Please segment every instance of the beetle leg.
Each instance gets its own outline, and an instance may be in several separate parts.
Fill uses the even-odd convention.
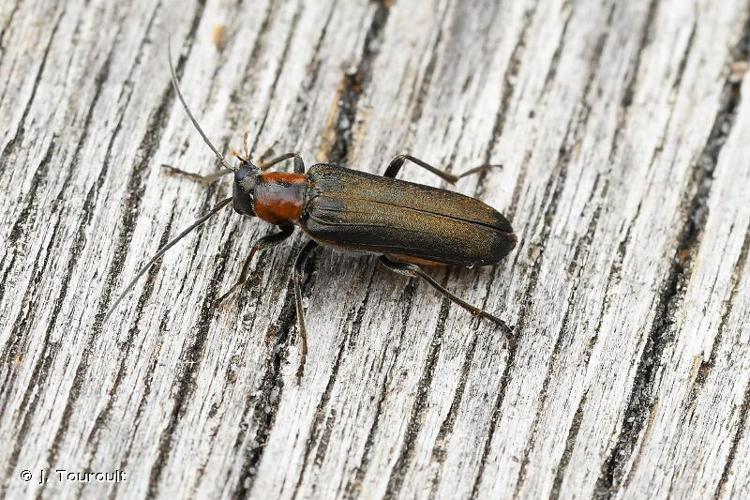
[[[257,164],[261,165],[261,164],[265,163],[266,158],[273,154],[274,148],[278,145],[279,141],[275,140],[260,156],[257,160]]]
[[[461,178],[481,172],[491,168],[502,168],[502,165],[494,164],[485,164],[475,167],[457,175],[449,173],[432,166],[424,161],[410,155],[402,154],[393,158],[386,170],[383,177],[395,178],[401,168],[407,160],[427,170],[448,182],[454,184]]]
[[[272,166],[281,162],[289,159],[294,158],[294,173],[305,173],[305,167],[304,162],[300,155],[296,153],[286,153],[286,154],[279,156],[268,161],[264,162],[259,165],[260,170],[266,170]]]
[[[300,338],[301,354],[300,364],[297,371],[297,378],[298,384],[301,379],[304,372],[304,366],[306,361],[307,351],[307,334],[305,325],[304,312],[301,289],[303,274],[303,269],[305,262],[309,255],[319,244],[312,239],[299,251],[295,259],[294,267],[292,275],[296,310],[296,314]]]
[[[161,167],[165,169],[170,175],[179,175],[204,184],[211,184],[227,174],[232,173],[232,170],[226,169],[222,169],[211,174],[203,175],[182,170],[167,164],[162,164]]]
[[[393,272],[409,277],[415,277],[423,280],[452,302],[467,310],[473,315],[487,319],[495,323],[501,327],[506,335],[510,336],[513,330],[501,319],[479,308],[468,303],[446,289],[425,272],[417,265],[392,261],[385,256],[379,256],[378,262]]]
[[[250,263],[253,257],[257,251],[274,246],[288,238],[293,232],[294,226],[290,224],[281,227],[279,232],[268,235],[261,238],[254,244],[244,262],[238,281],[225,293],[215,301],[215,305],[218,305],[231,295],[240,289],[247,279]]]

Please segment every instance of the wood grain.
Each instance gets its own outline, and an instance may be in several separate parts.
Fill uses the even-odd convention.
[[[750,56],[750,4],[745,0],[578,0],[293,1],[111,2],[9,0],[0,4],[0,443],[0,496],[55,498],[149,497],[362,498],[737,498],[750,496],[750,204],[750,80],[743,71]],[[274,229],[226,211],[184,241],[147,274],[106,325],[103,315],[121,288],[158,247],[231,192],[228,179],[210,188],[164,174],[162,162],[205,174],[219,167],[186,118],[170,85],[165,49],[170,38],[186,100],[220,150],[240,149],[245,130],[255,158],[265,150],[300,152],[307,162],[331,161],[372,173],[383,172],[390,157],[405,151],[456,172],[489,161],[505,167],[462,180],[452,189],[478,197],[507,214],[521,237],[517,249],[496,268],[430,270],[441,284],[516,326],[512,341],[434,294],[426,285],[387,273],[372,258],[320,251],[310,260],[305,288],[310,349],[304,378],[297,385],[295,373],[300,356],[289,279],[292,259],[305,237],[257,256],[249,284],[237,299],[217,309],[212,302],[233,283],[253,241]],[[59,481],[55,471],[126,472],[126,482]],[[427,172],[406,166],[402,178],[448,188]]]

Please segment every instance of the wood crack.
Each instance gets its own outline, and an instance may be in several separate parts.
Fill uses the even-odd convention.
[[[626,77],[626,82],[620,103],[620,107],[618,113],[618,122],[609,155],[609,163],[613,163],[618,154],[623,135],[626,130],[625,124],[626,124],[630,107],[631,106],[644,52],[649,42],[649,36],[653,30],[653,26],[659,4],[659,0],[651,0],[646,14],[644,23],[640,35],[640,39],[635,51],[635,58],[630,65],[631,70]]]
[[[307,67],[307,74],[302,87],[305,92],[308,92],[313,89],[318,79],[321,61],[320,54],[323,42],[326,38],[333,14],[338,6],[338,0],[333,0],[319,35],[314,46],[310,60],[310,62]],[[292,120],[293,124],[297,122],[297,120]]]
[[[254,81],[253,72],[257,70],[257,66],[260,54],[264,47],[273,16],[276,13],[275,6],[279,5],[278,2],[270,1],[266,10],[264,17],[256,34],[255,41],[249,56],[240,82],[240,86],[230,93],[228,110],[226,118],[227,126],[228,130],[233,131],[238,128],[240,117],[239,112],[242,108],[242,97],[246,90],[245,86]],[[222,142],[225,150],[229,142],[229,138],[223,138]]]
[[[359,99],[372,78],[372,67],[381,43],[384,29],[390,13],[390,2],[382,0],[377,2],[363,45],[361,57],[354,73],[344,73],[338,105],[338,114],[333,127],[334,139],[325,153],[329,162],[336,164],[346,164],[354,141],[353,131],[356,120]]]
[[[298,8],[293,17],[278,64],[277,70],[275,74],[268,100],[268,104],[265,108],[264,114],[258,126],[258,131],[255,135],[251,149],[251,151],[255,151],[257,146],[258,141],[265,126],[277,90],[280,77],[288,58],[290,46],[301,16],[302,8]]]
[[[372,423],[365,440],[362,456],[358,465],[353,468],[353,476],[346,485],[344,496],[348,498],[354,498],[360,496],[365,478],[368,472],[377,433],[379,429],[380,419],[388,392],[388,387],[391,381],[392,373],[400,350],[403,344],[403,339],[406,332],[409,315],[412,309],[414,297],[417,289],[416,279],[410,279],[404,290],[402,301],[404,305],[402,309],[402,322],[398,338],[395,344],[393,357],[386,370]],[[377,372],[382,371],[383,366],[378,367]],[[384,356],[382,362],[386,362]]]
[[[465,392],[466,386],[478,343],[479,335],[475,334],[470,342],[467,353],[462,364],[458,380],[459,380],[451,404],[447,413],[441,424],[432,449],[432,460],[437,463],[437,469],[431,479],[429,498],[432,499],[436,498],[437,492],[443,469],[446,456],[446,451],[447,445],[452,436],[462,400]]]
[[[53,328],[49,325],[45,331],[43,348],[31,373],[31,382],[23,396],[19,409],[23,412],[23,417],[14,447],[10,457],[7,477],[11,477],[12,467],[16,466],[22,448],[26,441],[32,418],[39,400],[40,392],[37,388],[46,378],[54,357],[50,351],[56,351],[57,346],[50,342]],[[55,223],[50,240],[47,246],[41,271],[36,267],[37,258],[32,286],[27,289],[25,296],[30,296],[30,307],[26,309],[22,319],[16,318],[11,336],[12,342],[6,351],[6,359],[4,363],[8,368],[2,388],[3,397],[1,414],[5,412],[6,406],[10,397],[9,392],[13,388],[16,373],[11,368],[17,358],[18,345],[23,337],[28,335],[33,320],[30,316],[35,309],[36,301],[33,296],[33,292],[38,286],[43,276],[43,270],[47,268],[48,260],[51,254],[54,243],[60,227],[60,218]],[[61,306],[59,302],[54,304],[53,317],[58,313]],[[49,155],[54,148],[54,140],[49,148]],[[7,485],[1,485],[3,489]]]
[[[736,456],[739,443],[747,427],[748,415],[750,408],[750,383],[746,387],[742,402],[739,408],[738,416],[738,420],[735,431],[732,436],[730,448],[725,461],[721,476],[714,492],[714,498],[724,498],[726,486],[729,479]]]
[[[350,314],[344,324],[351,322],[348,334],[344,335],[339,346],[328,381],[317,405],[315,415],[307,440],[303,456],[303,463],[291,498],[296,498],[300,487],[303,481],[309,462],[309,457],[314,447],[319,445],[318,439],[321,425],[325,416],[325,411],[330,400],[334,385],[337,380],[339,370],[346,348],[351,345],[351,339],[357,337],[362,325],[364,313],[368,305],[375,273],[374,268],[371,273],[364,298],[360,306]],[[316,455],[316,462],[321,462],[318,458],[319,451]]]
[[[565,18],[560,34],[555,45],[555,50],[550,61],[544,81],[544,85],[545,91],[548,89],[553,82],[557,74],[557,70],[562,52],[564,47],[573,11],[570,0],[566,0],[560,10],[567,10],[568,14]],[[611,23],[607,23],[607,27],[609,27]],[[544,95],[546,92],[544,92],[540,95]]]
[[[8,29],[12,24],[21,2],[17,0],[14,5],[7,17],[7,20],[0,31],[0,61],[2,61],[5,54],[6,47],[5,42],[5,36],[7,33]]]
[[[143,391],[137,407],[133,421],[133,432],[130,436],[136,436],[138,430],[140,430],[141,419],[145,410],[147,402],[151,394],[153,379],[153,375],[156,371],[157,366],[159,362],[158,350],[152,354],[152,360],[146,370],[147,375],[144,379]],[[135,438],[131,437],[123,454],[119,466],[119,470],[127,470],[133,447],[135,443]],[[110,496],[110,500],[116,498],[120,485],[125,483],[116,482]],[[161,340],[157,340],[157,345],[159,349],[161,346]]]
[[[526,36],[536,14],[539,0],[536,1],[533,6],[524,11],[524,23],[510,57],[506,70],[503,76],[500,104],[495,116],[490,140],[482,163],[490,163],[494,145],[498,142],[504,131],[511,99],[515,90],[515,79],[521,66],[524,52],[526,47]],[[525,172],[522,168],[511,196],[511,202],[506,211],[507,216],[512,220],[525,177]],[[486,171],[479,174],[477,180],[477,189],[474,195],[481,197],[484,193],[483,186],[487,175]]]
[[[414,102],[410,115],[410,123],[414,124],[420,121],[423,112],[424,102],[430,89],[437,61],[438,49],[441,45],[442,41],[445,22],[449,8],[446,6],[438,24],[437,35],[433,44],[429,59],[416,94],[411,97],[408,102]]]
[[[3,349],[3,357],[6,362],[14,357],[18,348],[18,344],[29,331],[25,327],[26,333],[21,333],[21,323],[26,324],[23,322],[15,321],[13,331]],[[46,174],[56,149],[56,138],[53,137],[44,156],[41,161],[40,166],[37,170],[43,170]],[[30,286],[26,288],[25,296],[32,294],[27,300],[34,301],[32,286],[34,290],[42,278],[42,273],[38,273],[32,276]],[[0,298],[2,298],[8,273],[15,263],[16,254],[14,253],[3,277],[3,281],[0,285]],[[49,248],[52,249],[53,241],[50,241]],[[27,315],[31,310],[26,310]],[[55,224],[59,224],[59,220]],[[53,233],[57,234],[57,230]]]
[[[708,215],[708,203],[714,171],[718,162],[719,155],[734,124],[740,101],[739,84],[728,78],[725,83],[720,106],[706,144],[698,162],[694,166],[681,204],[685,212],[675,245],[669,271],[662,285],[650,331],[647,337],[638,365],[617,441],[603,464],[594,492],[595,496],[608,499],[615,495],[624,479],[627,466],[634,459],[633,453],[655,401],[654,393],[665,347],[671,341],[670,331],[674,316],[682,306],[686,288],[691,276],[693,259],[700,246],[706,219]],[[737,54],[747,50],[750,33],[750,22],[748,22],[733,53]]]
[[[136,161],[130,172],[123,198],[120,220],[120,227],[114,243],[114,255],[104,281],[105,285],[102,291],[102,304],[108,304],[113,290],[117,283],[116,277],[121,273],[123,265],[130,250],[129,246],[135,229],[135,224],[145,190],[143,178],[153,158],[153,154],[158,147],[168,121],[169,115],[168,110],[174,102],[175,97],[174,88],[170,85],[165,89],[155,110],[151,115],[145,132],[137,149]],[[179,56],[176,68],[178,77],[182,74],[182,70],[192,48],[194,36],[204,12],[205,3],[199,3],[199,7],[193,18],[191,27],[186,37],[189,46],[187,52]],[[101,312],[97,315],[96,324],[100,326],[103,319],[103,307],[99,307]]]
[[[271,432],[275,425],[284,386],[282,369],[287,360],[288,350],[287,346],[292,337],[292,333],[296,326],[296,313],[291,278],[287,277],[286,295],[279,316],[269,329],[267,336],[273,335],[275,340],[267,359],[267,367],[262,379],[252,411],[252,420],[255,425],[256,432],[253,440],[244,451],[244,460],[240,470],[240,476],[232,495],[235,498],[243,498],[252,493],[259,466],[263,457]],[[315,279],[311,271],[316,259],[312,255],[306,262],[304,273],[305,279],[302,286],[303,295],[307,296],[314,285]],[[238,435],[237,441],[244,439],[244,431]],[[248,404],[243,420],[250,408]]]
[[[694,384],[691,390],[691,396],[690,401],[695,403],[695,399],[702,389],[711,371],[715,366],[719,348],[722,342],[724,333],[736,299],[739,291],[741,278],[746,271],[746,266],[748,259],[748,255],[750,248],[750,225],[745,231],[745,237],[731,277],[731,283],[729,287],[729,297],[725,300],[717,333],[714,339],[708,361],[702,361],[699,367]]]
[[[267,441],[267,437],[274,423],[278,401],[270,405],[271,410],[270,418],[265,419],[263,428],[258,430],[260,440],[256,435],[256,445],[250,450],[245,452],[245,462],[242,468],[241,481],[233,494],[237,497],[242,496],[250,492],[254,483],[257,467],[262,457]],[[371,60],[375,53],[371,50],[373,45],[373,40],[379,36],[387,18],[388,8],[385,4],[379,4],[365,39],[365,45],[358,69],[364,75],[368,74]],[[272,390],[268,377],[276,378],[275,372],[279,373],[279,360],[275,359],[271,364],[271,368],[264,378],[262,393]],[[281,331],[276,335],[278,339],[286,336],[286,331],[283,335]],[[356,101],[351,111],[356,114]],[[313,264],[312,260],[308,262],[308,267]],[[256,136],[256,143],[260,134],[260,132]],[[339,138],[337,135],[337,143]]]
[[[33,278],[32,282],[26,290],[22,300],[30,306],[19,312],[12,324],[13,324],[8,342],[2,351],[2,361],[0,365],[4,367],[3,374],[3,380],[0,384],[0,415],[5,413],[10,397],[10,393],[14,386],[15,379],[13,369],[14,364],[22,358],[23,354],[19,353],[19,345],[22,339],[30,330],[29,324],[31,320],[30,316],[37,301],[33,299],[33,294],[40,284],[48,265],[61,223],[59,218],[54,223],[49,240],[44,249],[39,251],[35,256],[31,274]]]
[[[45,70],[49,54],[58,29],[66,11],[64,6],[62,11],[55,21],[48,41],[44,50],[38,70],[36,74],[30,95],[27,101],[15,132],[13,136],[5,146],[0,157],[0,173],[5,171],[13,155],[11,152],[22,142],[25,132],[24,125],[33,103],[35,99],[38,88]],[[35,176],[32,180],[32,190],[36,179]],[[10,242],[14,242],[13,237]],[[34,202],[31,198],[29,201]]]
[[[417,441],[423,425],[424,415],[427,410],[427,400],[435,368],[440,351],[445,330],[445,324],[451,305],[450,301],[443,299],[441,308],[436,327],[420,378],[416,388],[416,397],[413,403],[407,424],[404,439],[394,466],[391,470],[386,490],[384,497],[390,499],[399,498],[404,479],[413,458]]]
[[[132,341],[139,333],[140,318],[146,304],[153,294],[155,282],[161,266],[161,262],[157,262],[147,273],[144,287],[137,300],[136,313],[136,319],[129,330],[125,341],[120,344],[119,367],[108,393],[109,397],[103,409],[97,414],[86,440],[86,453],[88,457],[87,470],[94,470],[92,466],[100,441],[103,430],[107,429],[110,422],[112,409],[126,372],[126,362],[129,358],[133,345]],[[51,464],[57,463],[59,448],[64,439],[75,403],[79,400],[81,392],[85,384],[84,377],[89,368],[90,361],[93,351],[93,342],[88,342],[77,368],[62,418],[48,453],[47,462]],[[163,246],[168,241],[174,217],[174,210],[170,213],[170,218],[161,236],[159,247]],[[85,483],[80,483],[77,495],[81,495]],[[41,497],[47,484],[40,489]]]
[[[175,380],[176,388],[174,392],[172,410],[169,420],[159,439],[158,453],[151,468],[148,489],[146,496],[152,498],[158,496],[161,477],[168,459],[171,453],[176,430],[190,403],[195,389],[195,382],[205,350],[207,337],[211,326],[215,300],[224,276],[236,231],[233,233],[214,260],[217,264],[209,281],[196,325],[198,329],[191,344],[180,353],[179,359],[187,359],[192,362],[182,365],[187,366],[179,378]]]
[[[750,228],[748,228],[731,278],[730,295],[722,313],[719,327],[707,362],[701,362],[693,390],[693,397],[700,391],[710,371],[715,365],[718,348],[721,343],[727,320],[732,310],[733,303],[737,293],[741,274],[745,267],[750,241]],[[724,120],[717,120],[712,131],[713,140],[709,139],[710,150],[704,151],[702,159],[708,155],[708,161],[711,177],[718,161],[720,150],[727,138],[734,122],[739,105],[741,82],[733,82],[728,80],[729,89],[725,88],[725,93],[729,92],[728,100],[724,106],[728,113]],[[734,60],[745,60],[750,59],[750,14],[741,40],[735,49]],[[709,215],[705,209],[702,220],[693,222],[694,226],[699,223],[701,228]],[[702,204],[699,208],[703,208]]]
[[[587,392],[584,393],[580,400],[567,435],[562,456],[556,468],[552,489],[550,495],[550,500],[557,500],[560,496],[563,480],[571,459],[573,450],[580,428],[587,399]]]
[[[514,498],[518,497],[526,479],[526,472],[530,459],[530,455],[536,445],[536,437],[539,430],[539,424],[547,400],[549,385],[552,379],[554,366],[558,359],[564,340],[570,340],[566,337],[571,311],[575,307],[581,276],[585,268],[583,264],[578,266],[572,286],[572,290],[567,298],[567,306],[557,334],[555,343],[548,361],[546,373],[538,399],[537,407],[531,429],[531,434],[523,453],[517,479],[515,485]],[[586,232],[578,242],[571,264],[576,265],[581,251],[588,248],[598,226],[602,205],[598,204],[593,213]],[[591,204],[593,197],[597,191],[599,177],[597,175],[587,207]],[[588,258],[589,251],[587,251],[584,260]]]
[[[42,392],[37,389],[40,379],[46,379],[50,364],[50,356],[40,356],[39,361],[34,367],[32,372],[28,390],[24,394],[19,408],[24,412],[13,450],[10,455],[6,472],[6,477],[11,477],[17,465],[21,450],[31,427],[31,420]],[[2,408],[0,408],[0,414],[5,414],[10,395],[8,394],[13,385],[4,381],[2,388]],[[46,250],[43,268],[47,265],[53,246],[52,242],[60,227],[60,221],[58,220],[53,230],[52,236]],[[23,319],[14,323],[24,328],[30,322],[29,314],[33,309],[29,308]],[[5,496],[8,482],[1,482],[0,487],[0,496]],[[49,341],[51,330],[47,329],[44,340],[45,347],[52,345]],[[3,363],[10,369],[16,359],[12,358]],[[12,375],[8,372],[6,379]],[[36,274],[41,277],[41,273]]]

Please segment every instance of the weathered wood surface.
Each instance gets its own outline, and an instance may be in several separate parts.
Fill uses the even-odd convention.
[[[745,0],[643,0],[405,1],[98,2],[10,0],[0,3],[0,211],[2,246],[0,250],[0,492],[9,498],[190,496],[319,497],[738,497],[750,495],[750,204],[750,80],[742,71],[750,50],[750,4]],[[306,373],[298,387],[294,375],[299,357],[289,285],[290,261],[303,236],[258,258],[247,290],[228,307],[213,310],[212,301],[232,283],[252,242],[271,228],[227,211],[164,257],[104,327],[102,314],[137,267],[164,241],[230,191],[227,180],[210,189],[162,174],[162,161],[205,173],[217,167],[176,101],[166,66],[166,44],[170,32],[186,97],[211,137],[225,150],[240,146],[245,129],[257,154],[277,141],[275,151],[299,150],[309,163],[326,159],[381,173],[391,156],[402,150],[457,170],[490,160],[506,167],[456,186],[506,212],[521,235],[520,247],[495,269],[437,271],[438,281],[514,324],[518,339],[509,343],[484,322],[475,328],[465,312],[445,302],[423,285],[389,274],[370,259],[319,251],[306,287],[310,349]],[[127,472],[126,483],[58,483],[54,469]],[[405,178],[438,186],[431,174],[406,168]],[[40,468],[52,471],[48,483],[37,485]],[[29,483],[19,477],[25,468],[35,475]]]

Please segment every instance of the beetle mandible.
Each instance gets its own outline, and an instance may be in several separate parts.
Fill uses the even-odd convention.
[[[292,235],[296,225],[311,239],[296,254],[292,279],[301,349],[300,376],[306,360],[307,340],[301,289],[303,265],[312,250],[321,244],[347,251],[376,254],[381,265],[398,274],[421,279],[450,300],[475,315],[497,323],[508,335],[512,331],[501,319],[457,297],[424,272],[420,265],[449,265],[470,267],[496,264],[515,247],[517,238],[508,220],[498,211],[474,198],[450,191],[395,179],[405,162],[410,161],[452,184],[463,177],[481,172],[496,165],[482,165],[455,176],[410,155],[398,155],[390,162],[382,177],[331,164],[319,163],[306,170],[300,154],[288,153],[257,165],[253,164],[247,155],[237,155],[239,166],[230,165],[210,141],[189,109],[180,89],[172,62],[171,49],[167,48],[172,83],[183,108],[201,137],[224,167],[214,174],[203,176],[164,165],[172,172],[205,182],[213,182],[227,174],[234,173],[232,197],[225,199],[160,249],[136,274],[110,307],[105,317],[105,322],[141,276],[171,247],[230,203],[238,214],[255,217],[277,226],[279,231],[256,240],[243,264],[238,281],[218,299],[217,304],[240,289],[247,278],[251,260],[257,251],[277,245]],[[294,173],[267,172],[268,168],[288,160],[293,160]]]

